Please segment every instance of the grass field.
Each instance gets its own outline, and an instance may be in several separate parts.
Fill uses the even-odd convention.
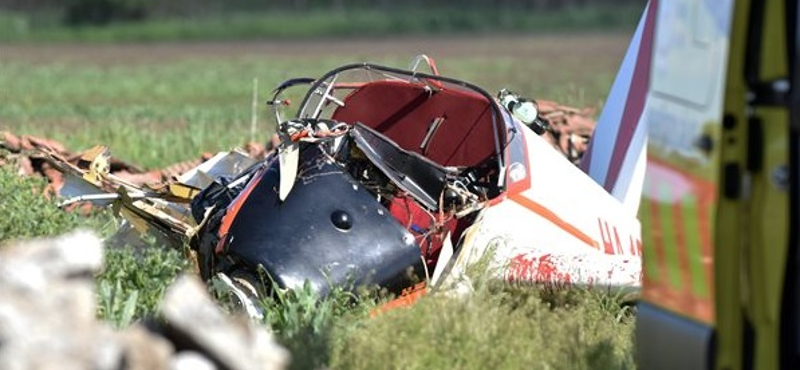
[[[196,14],[182,17],[162,15],[139,22],[123,22],[102,26],[69,27],[64,25],[62,14],[55,10],[28,13],[0,12],[0,42],[131,42],[206,40],[279,39],[350,37],[363,35],[378,36],[409,35],[414,36],[462,33],[481,34],[512,33],[539,34],[573,32],[632,30],[646,3],[642,0],[641,4],[569,6],[551,10],[536,10],[524,7],[492,4],[455,7],[432,2],[426,7],[412,6],[399,2],[387,8],[357,6],[328,9],[321,7],[307,10],[269,9],[205,11],[194,9]]]
[[[37,45],[0,45],[0,128],[22,133],[51,136],[76,149],[100,143],[108,144],[116,155],[147,167],[160,166],[196,156],[202,151],[214,151],[242,144],[249,136],[253,79],[258,78],[261,101],[265,101],[271,89],[285,79],[300,76],[317,76],[343,63],[369,60],[405,68],[416,54],[425,53],[435,58],[442,73],[476,83],[493,93],[505,87],[535,98],[542,97],[580,106],[600,106],[627,43],[628,34],[593,36],[509,36],[416,38],[279,42],[187,43],[105,45],[65,44]],[[263,105],[259,112],[259,139],[263,140],[273,131],[274,121]]]
[[[0,130],[54,137],[76,150],[100,143],[108,144],[116,156],[147,167],[156,167],[243,143],[249,136],[250,108],[253,78],[258,78],[262,102],[273,86],[290,77],[316,76],[342,63],[367,60],[405,67],[414,55],[424,52],[436,58],[441,73],[482,85],[490,92],[506,87],[532,97],[549,99],[579,106],[601,106],[628,41],[627,33],[590,36],[517,36],[445,37],[337,40],[309,40],[294,42],[176,43],[108,45],[64,44],[0,45]],[[542,292],[525,287],[478,283],[475,296],[459,299],[429,296],[414,306],[369,318],[370,302],[351,304],[337,297],[323,303],[298,293],[279,306],[265,302],[272,312],[270,324],[282,342],[293,351],[295,368],[327,367],[353,369],[394,368],[429,368],[635,369],[632,347],[633,317],[615,297],[592,292]],[[120,327],[155,311],[159,292],[179,271],[192,270],[179,254],[156,250],[138,258],[129,249],[110,249],[106,271],[98,277],[100,316]],[[63,214],[29,190],[44,185],[32,180],[20,180],[7,171],[0,170],[1,209],[17,216],[0,219],[0,240],[50,234],[85,225],[106,234],[114,230],[114,222],[104,213],[85,219]],[[260,114],[258,140],[265,140],[275,126],[265,109]]]

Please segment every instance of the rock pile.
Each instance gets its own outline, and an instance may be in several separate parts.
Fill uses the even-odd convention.
[[[288,352],[277,344],[265,328],[256,326],[247,320],[226,315],[212,301],[203,284],[195,276],[182,276],[168,289],[160,309],[164,323],[145,326],[137,324],[118,332],[96,320],[94,276],[102,267],[103,254],[101,241],[90,232],[80,231],[55,239],[34,241],[5,246],[0,251],[0,365],[4,369],[61,369],[135,370],[142,369],[284,369],[289,361]]]

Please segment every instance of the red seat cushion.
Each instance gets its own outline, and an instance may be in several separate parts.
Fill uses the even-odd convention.
[[[399,81],[375,81],[362,86],[344,98],[345,106],[337,108],[332,117],[336,120],[349,123],[361,122],[386,136],[398,144],[403,149],[421,154],[435,162],[445,166],[475,166],[488,158],[495,153],[494,137],[490,103],[486,98],[478,94],[455,89],[443,89],[433,93],[422,85]],[[443,121],[431,136],[425,148],[421,148],[430,126],[437,118]]]

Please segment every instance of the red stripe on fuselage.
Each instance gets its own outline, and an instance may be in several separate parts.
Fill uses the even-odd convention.
[[[656,10],[658,6],[658,0],[652,0],[649,5],[634,72],[628,94],[615,145],[604,186],[608,193],[612,191],[619,176],[620,171],[631,141],[643,111],[646,100],[651,66]]]
[[[567,233],[591,247],[596,249],[600,249],[599,243],[575,226],[559,217],[557,214],[539,203],[524,196],[519,194],[509,195],[509,199],[546,219]]]

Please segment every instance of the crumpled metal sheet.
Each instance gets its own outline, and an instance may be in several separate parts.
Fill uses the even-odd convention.
[[[220,153],[199,165],[190,169],[177,178],[169,180],[155,187],[150,185],[140,186],[110,173],[108,164],[110,156],[106,147],[99,146],[85,152],[76,166],[52,151],[42,150],[39,155],[62,174],[64,181],[60,190],[62,196],[67,198],[61,205],[86,202],[102,206],[112,205],[115,213],[123,216],[139,233],[147,233],[153,228],[168,236],[178,240],[191,236],[197,227],[188,205],[192,198],[212,182],[222,177],[234,177],[258,162],[244,153],[236,151]]]
[[[62,197],[61,206],[68,210],[80,209],[84,213],[91,212],[92,206],[112,206],[115,213],[124,216],[138,232],[147,233],[154,228],[169,237],[178,240],[191,235],[197,227],[188,206],[191,198],[217,178],[223,176],[235,176],[257,162],[250,154],[237,151],[204,156],[198,160],[184,161],[160,170],[146,171],[112,157],[105,146],[97,146],[85,151],[75,153],[67,150],[59,142],[28,136],[19,136],[0,131],[0,165],[15,165],[21,175],[40,175],[48,178],[49,184],[45,191],[45,196],[58,195]],[[251,154],[260,154],[251,149]]]

